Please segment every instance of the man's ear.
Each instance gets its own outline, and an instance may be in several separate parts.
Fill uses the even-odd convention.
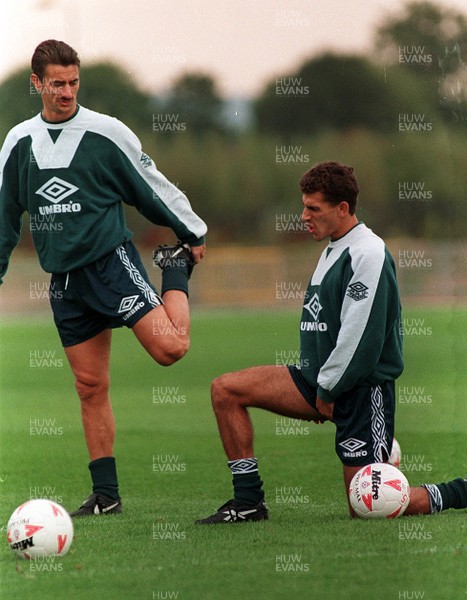
[[[349,206],[348,202],[344,201],[343,201],[339,203],[339,213],[343,216],[348,215],[349,213]]]
[[[34,73],[32,73],[30,78],[31,82],[35,88],[37,92],[41,93],[40,92],[42,88],[42,83],[38,76]]]

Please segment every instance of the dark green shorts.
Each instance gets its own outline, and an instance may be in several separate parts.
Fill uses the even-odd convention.
[[[95,262],[65,274],[52,274],[50,289],[54,291],[49,295],[54,320],[64,347],[81,343],[93,337],[105,329],[126,326],[132,328],[139,319],[163,302],[151,284],[137,251],[132,242],[126,242]]]
[[[394,434],[395,402],[395,388],[394,381],[387,381],[379,385],[371,386],[358,386],[336,398],[334,405],[334,423],[336,427],[335,449],[342,463],[348,466],[362,466],[377,462],[386,462],[390,455]],[[305,399],[315,409],[317,390],[306,381],[300,369],[295,366],[289,366],[289,371],[294,382]]]

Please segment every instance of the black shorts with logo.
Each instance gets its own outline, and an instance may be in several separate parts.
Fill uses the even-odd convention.
[[[131,328],[140,319],[155,307],[163,303],[150,281],[137,251],[132,242],[126,242],[105,256],[90,264],[65,274],[52,274],[50,288],[50,301],[56,325],[64,348],[86,341],[106,329],[126,326]]]
[[[371,386],[358,386],[336,398],[334,405],[333,421],[336,426],[335,450],[342,463],[347,466],[362,466],[376,462],[386,462],[390,455],[394,434],[395,402],[395,386],[394,381],[387,381],[379,385]],[[316,402],[317,390],[306,381],[300,369],[293,364],[288,369],[295,384],[307,402],[316,410]]]

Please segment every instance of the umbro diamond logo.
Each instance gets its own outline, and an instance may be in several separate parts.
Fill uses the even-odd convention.
[[[361,282],[356,282],[348,286],[347,293],[346,295],[356,301],[362,300],[368,297],[368,287]]]
[[[327,331],[328,327],[326,322],[319,322],[319,314],[323,307],[320,304],[318,295],[316,291],[303,308],[307,310],[310,314],[313,320],[309,321],[304,315],[300,324],[300,331],[308,331],[312,332],[317,331],[324,332],[322,331]]]
[[[60,202],[72,194],[79,190],[79,188],[57,177],[53,177],[37,190],[36,193],[42,196],[47,200],[55,204]]]
[[[122,313],[130,311],[133,307],[135,303],[139,296],[140,295],[135,295],[131,296],[122,298],[118,311],[118,313]]]
[[[136,302],[139,297],[139,294],[135,295],[122,298],[118,311],[118,313],[125,313],[122,318],[125,322],[126,321],[142,308],[145,306],[144,302]]]
[[[153,163],[152,159],[147,154],[143,152],[140,158],[140,162],[143,167],[143,168],[147,168],[151,166]]]
[[[322,307],[319,302],[319,298],[316,292],[310,299],[308,303],[304,305],[304,308],[307,309],[312,316],[315,321],[319,320],[318,319],[319,312],[321,311]]]
[[[346,450],[350,452],[354,452],[366,445],[366,442],[364,442],[355,438],[348,438],[348,439],[344,441],[339,444],[341,446]]]

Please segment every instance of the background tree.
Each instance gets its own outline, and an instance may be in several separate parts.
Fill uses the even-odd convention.
[[[209,224],[209,241],[285,244],[299,240],[301,234],[277,236],[277,215],[300,213],[300,196],[297,182],[301,174],[317,160],[334,159],[354,165],[362,188],[359,213],[362,219],[382,235],[432,237],[465,238],[467,225],[467,204],[465,200],[465,141],[461,127],[448,127],[440,121],[440,104],[445,97],[449,120],[462,119],[467,87],[464,83],[467,71],[462,62],[464,32],[464,19],[447,20],[440,28],[451,31],[444,43],[460,30],[459,41],[447,50],[442,45],[440,62],[425,39],[408,32],[405,38],[387,37],[392,21],[386,22],[377,35],[380,45],[370,58],[326,53],[309,59],[290,73],[271,81],[254,102],[259,127],[235,135],[223,135],[224,103],[210,74],[186,73],[175,82],[167,97],[158,100],[138,87],[129,73],[112,64],[96,64],[82,67],[80,100],[85,106],[117,117],[130,126],[141,139],[144,150],[153,157],[161,171],[186,194]],[[29,68],[18,71],[0,84],[0,135],[2,139],[10,127],[40,112],[41,101],[29,83]],[[433,65],[412,65],[399,63],[399,44],[425,47],[424,52],[433,54]],[[423,114],[433,127],[429,132],[400,133],[397,123],[400,113]],[[131,209],[128,214],[130,228],[143,240],[154,246],[155,228]],[[154,127],[154,116],[168,113],[186,125],[185,135],[168,135]],[[423,186],[430,196],[429,201],[400,199],[399,188],[406,182]],[[298,150],[290,163],[279,164],[276,147],[287,143]],[[434,19],[432,10],[427,17],[415,19],[408,31],[425,30]],[[411,11],[405,8],[393,21],[410,19]],[[390,61],[386,53],[390,39],[396,54]],[[444,95],[438,98],[438,79]]]
[[[430,2],[412,2],[407,4],[403,12],[390,18],[377,30],[375,38],[375,48],[377,56],[385,64],[400,65],[428,84],[431,101],[438,105],[443,115],[449,120],[466,120],[467,82],[467,68],[463,62],[462,54],[467,50],[467,16],[455,10],[437,6]]]
[[[277,78],[268,85],[255,103],[255,112],[259,130],[263,132],[277,133],[283,135],[310,134],[323,129],[346,130],[362,127],[384,132],[395,131],[398,113],[419,110],[423,106],[430,112],[424,97],[423,84],[413,80],[410,74],[392,67],[384,68],[376,66],[364,57],[339,55],[327,53],[304,63],[298,70],[291,75]]]
[[[31,71],[27,67],[16,71],[3,81],[0,86],[0,139],[3,140],[7,132],[15,125],[21,121],[32,117],[40,111],[41,107],[41,101],[30,80]]]
[[[423,59],[423,54],[432,55],[432,61],[418,60],[407,60],[403,63],[416,74],[424,74],[423,67],[438,72],[438,62],[445,54],[446,49],[452,49],[456,44],[465,49],[467,45],[467,19],[465,15],[455,10],[437,6],[430,2],[410,2],[405,7],[402,13],[389,18],[376,32],[375,41],[375,47],[381,59],[390,64],[397,64],[401,62],[399,58],[406,57],[410,54],[406,50],[412,49],[415,54],[417,48]]]
[[[80,67],[80,74],[81,86],[79,92],[79,103],[88,108],[118,118],[131,128],[137,131],[143,129],[150,130],[152,123],[152,113],[157,109],[154,97],[140,88],[131,75],[113,63],[99,63],[94,65]]]
[[[179,121],[185,124],[188,132],[198,135],[214,131],[219,132],[223,130],[221,116],[223,105],[223,101],[217,89],[215,81],[210,75],[199,73],[187,73],[176,80],[164,105],[164,111],[178,117]]]

